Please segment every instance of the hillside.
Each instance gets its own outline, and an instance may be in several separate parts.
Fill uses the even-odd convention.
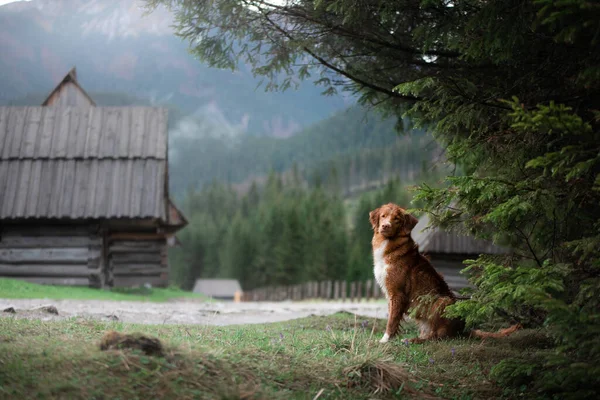
[[[207,133],[194,135],[182,133],[179,126],[170,132],[170,189],[177,195],[191,188],[200,188],[213,181],[238,184],[256,179],[261,180],[271,171],[280,172],[295,170],[304,180],[314,184],[318,182],[331,187],[335,186],[346,194],[373,185],[378,186],[394,176],[409,180],[421,169],[423,162],[429,162],[432,158],[431,137],[418,130],[400,134],[395,131],[396,119],[385,118],[356,106],[340,112],[331,117],[305,129],[291,138],[283,139],[274,138],[230,135],[226,136],[210,135],[210,130],[199,125],[196,129],[186,128],[191,131]]]
[[[282,137],[287,137],[349,105],[345,98],[320,96],[320,89],[307,82],[298,89],[282,93],[266,93],[243,64],[237,72],[214,69],[203,65],[188,52],[187,44],[175,36],[171,28],[172,17],[166,10],[160,9],[147,16],[143,16],[142,2],[131,0],[110,1],[102,0],[33,0],[29,2],[11,3],[0,7],[0,104],[7,104],[13,100],[33,94],[38,96],[47,94],[72,66],[76,66],[80,82],[89,92],[122,92],[147,100],[153,104],[174,104],[186,114],[195,113],[217,116],[216,123],[223,121],[244,133]]]

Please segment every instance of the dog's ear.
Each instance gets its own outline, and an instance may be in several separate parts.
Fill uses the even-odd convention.
[[[416,225],[418,223],[418,219],[410,214],[405,212],[404,217],[404,225],[403,230],[404,228],[405,233],[409,234]]]
[[[380,212],[380,208],[377,208],[369,213],[369,219],[373,229],[375,231],[377,230],[379,223]]]

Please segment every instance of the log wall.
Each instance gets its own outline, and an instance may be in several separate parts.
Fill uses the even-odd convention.
[[[55,225],[43,226],[16,226],[4,225],[0,231],[0,276],[26,280],[34,283],[102,287],[104,281],[102,264],[102,238],[97,232],[97,226],[59,226]]]
[[[151,240],[147,239],[121,239],[116,236],[108,239],[108,267],[106,276],[108,285],[118,287],[129,287],[139,285],[150,284],[154,287],[166,287],[168,284],[168,271],[167,248],[166,238],[155,239]]]

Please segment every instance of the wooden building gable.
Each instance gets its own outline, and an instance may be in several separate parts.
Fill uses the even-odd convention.
[[[42,104],[42,106],[62,106],[85,107],[91,107],[96,105],[93,100],[78,83],[77,78],[76,69],[72,68],[59,84],[55,87]]]

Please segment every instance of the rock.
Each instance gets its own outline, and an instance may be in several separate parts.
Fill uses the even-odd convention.
[[[119,319],[116,315],[112,314],[110,315],[106,315],[105,317],[110,320],[113,321],[119,321]]]
[[[58,311],[56,307],[52,305],[44,305],[46,306],[41,306],[33,310],[37,310],[45,312],[50,314],[59,315]]]
[[[14,307],[9,307],[5,309],[4,308],[3,312],[15,314],[16,313],[16,309],[15,311]]]

